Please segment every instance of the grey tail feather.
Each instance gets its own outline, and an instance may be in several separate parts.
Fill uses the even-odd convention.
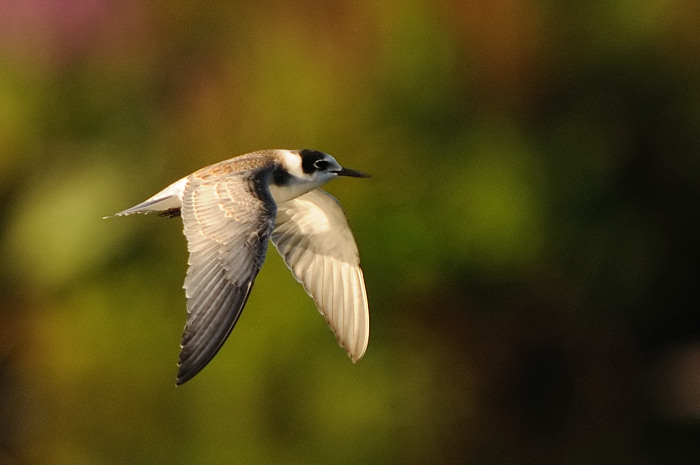
[[[156,213],[162,216],[170,218],[175,217],[180,215],[179,208],[169,208],[165,209],[151,208],[158,204],[172,198],[172,195],[167,197],[152,200],[148,200],[126,210],[116,213],[116,214],[103,217],[104,219],[122,216],[127,216],[133,214],[143,214]]]

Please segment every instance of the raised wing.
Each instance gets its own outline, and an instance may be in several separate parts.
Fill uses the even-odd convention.
[[[307,292],[314,300],[318,309],[334,332],[337,340],[354,362],[362,358],[367,347],[369,335],[369,312],[363,276],[359,263],[359,255],[354,239],[343,211],[336,199],[321,189],[316,189],[301,196],[278,205],[276,223],[271,239],[298,281],[302,283]]]
[[[265,179],[271,173],[266,169],[258,169],[220,178],[210,178],[193,174],[185,187],[181,211],[189,253],[189,267],[184,286],[187,298],[188,317],[182,340],[177,383],[182,384],[198,373],[214,356],[226,340],[240,315],[265,256],[268,239],[273,228],[276,209]]]

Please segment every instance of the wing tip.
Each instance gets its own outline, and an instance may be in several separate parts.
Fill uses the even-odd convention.
[[[344,348],[348,356],[354,364],[357,364],[364,356],[368,347],[369,337],[369,332],[365,331],[362,337],[358,338],[351,338],[347,341],[340,340],[338,337],[338,342],[341,347]]]
[[[209,354],[204,358],[199,355],[194,354],[190,352],[186,354],[184,346],[180,352],[180,356],[178,362],[178,370],[176,378],[176,385],[179,386],[185,383],[193,378],[205,368],[213,358],[218,351],[218,349],[213,354]]]
[[[181,368],[178,372],[176,379],[176,386],[180,386],[182,385],[191,379],[197,374],[195,373],[189,373],[183,372]]]
[[[183,359],[181,351],[180,358],[178,364],[178,370],[176,378],[176,386],[180,386],[187,382],[199,373],[205,366],[198,366],[184,359]]]
[[[361,354],[357,355],[351,354],[353,353],[348,353],[348,355],[351,360],[353,364],[356,364],[363,358],[364,354],[364,350]]]

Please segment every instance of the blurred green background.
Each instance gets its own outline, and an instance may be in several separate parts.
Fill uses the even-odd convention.
[[[585,2],[537,1],[272,1],[220,3],[119,0],[3,0],[0,11],[0,464],[250,463],[255,464],[619,464],[700,463],[700,251],[700,9],[694,0]],[[364,360],[353,366],[311,303],[272,248],[242,317],[222,351],[198,377],[176,389],[176,361],[186,313],[183,283],[188,258],[180,220],[153,217],[101,218],[142,201],[175,180],[207,164],[258,149],[307,147],[331,153],[344,165],[373,174],[372,180],[336,180],[327,187],[345,207],[361,252],[372,317],[370,344]]]

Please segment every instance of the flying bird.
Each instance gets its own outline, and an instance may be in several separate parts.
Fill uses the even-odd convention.
[[[319,187],[338,176],[366,178],[367,174],[342,167],[332,156],[315,150],[284,150],[278,149],[252,152],[205,167],[175,182],[145,201],[113,216],[154,213],[167,217],[181,216],[189,250],[188,269],[184,285],[188,315],[181,343],[177,384],[182,385],[203,369],[221,348],[238,320],[266,255],[268,239],[272,241],[295,277],[313,299],[318,309],[353,362],[362,358],[367,347],[369,335],[369,313],[364,281],[357,247],[343,210],[335,198]]]

